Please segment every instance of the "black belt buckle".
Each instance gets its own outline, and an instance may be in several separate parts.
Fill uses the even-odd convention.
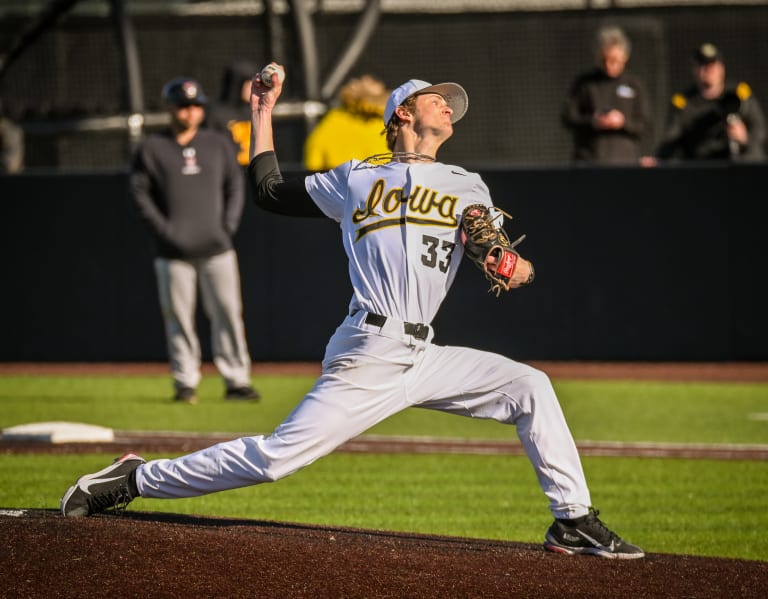
[[[425,324],[421,323],[405,323],[404,329],[406,334],[411,335],[417,339],[422,340],[426,340],[428,336],[429,332],[429,326]]]
[[[377,314],[369,312],[366,316],[365,320],[366,324],[370,324],[375,326],[382,327],[386,323],[387,317]]]
[[[429,325],[421,323],[414,323],[404,322],[404,333],[412,336],[420,340],[426,340],[429,334]],[[385,316],[368,312],[364,321],[368,324],[380,327],[384,326],[387,320]]]

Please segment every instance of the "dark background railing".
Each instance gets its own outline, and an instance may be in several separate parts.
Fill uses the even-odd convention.
[[[768,204],[759,192],[768,177],[768,166],[745,166],[591,169],[571,168],[488,170],[482,172],[498,204],[515,216],[507,231],[528,234],[520,249],[537,264],[536,284],[497,298],[488,292],[480,271],[465,263],[435,323],[438,344],[470,344],[521,359],[589,360],[768,361],[768,283],[766,279]],[[166,354],[147,236],[131,202],[124,172],[90,175],[0,176],[0,197],[15,200],[0,202],[0,245],[4,259],[0,312],[3,316],[0,361],[163,361]],[[328,219],[297,219],[268,214],[249,202],[235,243],[240,255],[247,334],[254,360],[320,360],[328,337],[344,316],[351,294],[338,226]]]
[[[568,164],[571,140],[558,121],[561,104],[572,77],[593,63],[592,38],[600,23],[620,23],[631,37],[634,49],[629,68],[644,78],[651,93],[655,129],[645,142],[645,150],[651,153],[661,133],[671,93],[689,83],[691,51],[706,40],[718,44],[724,52],[729,75],[747,81],[768,111],[768,4],[549,11],[482,12],[457,14],[381,12],[348,74],[374,73],[394,87],[409,78],[456,81],[468,88],[471,109],[442,158],[477,168]],[[113,0],[105,5],[103,16],[68,13],[24,48],[0,79],[0,94],[9,113],[22,122],[28,133],[28,166],[33,169],[64,169],[119,168],[127,163],[130,146],[127,125],[85,130],[74,127],[78,118],[130,114],[137,104],[150,116],[161,112],[159,92],[164,82],[180,73],[198,78],[212,97],[218,95],[226,65],[238,58],[263,64],[273,58],[288,65],[288,81],[283,102],[331,101],[321,93],[363,25],[360,13],[322,11],[308,15],[316,43],[310,53],[293,13],[195,16],[158,13],[131,14],[132,3],[124,5],[130,20],[128,42],[133,39],[141,98],[128,94],[130,62],[124,54],[126,27],[119,31],[107,12],[107,5],[119,6],[122,2]],[[280,123],[277,142],[284,163],[299,166],[303,141],[313,118],[303,118],[299,109]],[[31,21],[30,15],[9,15],[0,20],[0,49],[5,48]]]

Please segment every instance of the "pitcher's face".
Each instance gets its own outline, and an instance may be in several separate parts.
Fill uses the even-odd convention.
[[[453,126],[451,122],[453,111],[441,95],[434,93],[427,93],[416,96],[416,99],[414,115],[415,119],[414,129],[429,130],[441,137],[447,137],[451,135],[453,131]]]

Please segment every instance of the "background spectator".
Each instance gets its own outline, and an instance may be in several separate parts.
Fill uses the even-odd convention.
[[[247,167],[250,141],[250,110],[249,106],[251,81],[258,69],[255,63],[243,60],[233,61],[225,70],[218,101],[212,104],[207,114],[206,125],[218,130],[229,132],[236,146],[238,163]]]
[[[681,158],[691,160],[760,160],[764,159],[765,121],[763,112],[749,85],[743,81],[731,82],[726,79],[726,70],[721,50],[711,43],[705,43],[694,51],[692,68],[693,84],[686,89],[672,96],[666,127],[657,154],[660,159]]]
[[[381,80],[371,75],[364,75],[350,80],[341,88],[338,99],[341,104],[328,111],[308,136],[304,146],[304,166],[309,170],[315,171],[331,169],[352,158],[362,160],[373,155],[388,152],[382,120],[389,91]]]
[[[195,326],[196,301],[199,288],[204,308],[210,320],[213,361],[225,382],[225,399],[257,399],[260,395],[250,386],[251,363],[247,348],[243,321],[239,267],[232,238],[239,225],[245,199],[244,172],[239,166],[230,140],[221,132],[200,128],[205,116],[206,97],[199,83],[193,79],[181,77],[172,80],[163,87],[162,96],[171,116],[171,127],[167,131],[150,135],[139,147],[131,170],[131,184],[135,200],[155,242],[156,256],[154,263],[175,392],[176,402],[196,403],[196,388],[201,378],[201,349]]]
[[[24,133],[23,129],[6,116],[3,108],[2,99],[0,99],[0,174],[13,174],[21,172],[24,167]]]
[[[597,66],[579,75],[571,85],[562,113],[562,121],[573,133],[573,161],[597,164],[628,164],[637,163],[640,157],[640,144],[642,137],[651,131],[651,119],[648,95],[643,81],[636,75],[627,72],[626,66],[631,54],[631,42],[622,29],[615,26],[607,26],[598,31],[595,42]]]

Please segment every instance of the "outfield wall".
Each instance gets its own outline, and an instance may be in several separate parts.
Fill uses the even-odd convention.
[[[482,172],[498,204],[515,215],[508,232],[528,234],[520,249],[536,263],[537,279],[535,285],[495,299],[478,270],[466,263],[435,323],[437,343],[475,345],[525,360],[645,360],[697,361],[768,360],[768,293],[765,240],[768,206],[761,189],[768,175],[767,165],[699,167],[692,166],[651,169],[555,169],[490,170]],[[85,175],[24,175],[0,177],[0,241],[4,258],[0,355],[1,361],[163,361],[165,349],[147,236],[130,200],[125,172]],[[236,241],[241,263],[247,334],[255,361],[319,360],[333,328],[343,318],[351,293],[337,225],[328,219],[295,219],[267,214],[249,202]]]

